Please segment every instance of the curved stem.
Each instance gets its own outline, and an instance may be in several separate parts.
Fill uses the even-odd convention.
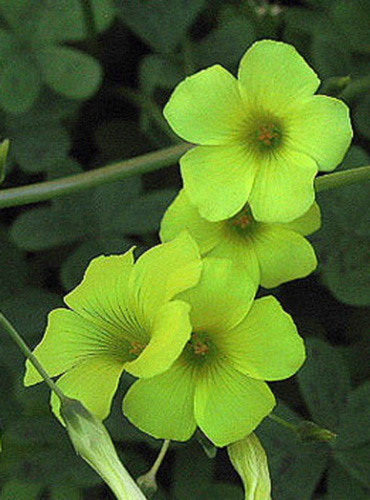
[[[0,325],[6,330],[9,335],[16,343],[25,356],[30,361],[46,383],[52,391],[56,392],[55,393],[62,402],[66,399],[65,396],[61,390],[51,379],[43,367],[31,351],[21,336],[13,326],[0,311]]]
[[[37,183],[22,187],[0,190],[0,208],[22,205],[48,200],[57,197],[73,193],[125,178],[157,170],[172,165],[177,162],[182,155],[192,146],[184,143],[172,147],[130,159],[118,162],[111,165],[80,174],[73,175],[51,181]]]
[[[353,184],[368,181],[370,181],[370,165],[366,166],[340,171],[329,174],[324,175],[315,179],[315,188],[316,192],[319,192],[337,188],[339,187]]]
[[[276,415],[272,413],[271,412],[268,416],[268,418],[285,427],[290,429],[291,431],[296,432],[296,427],[295,425]]]

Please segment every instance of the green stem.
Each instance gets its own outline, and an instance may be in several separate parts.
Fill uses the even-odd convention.
[[[134,158],[118,162],[111,165],[80,174],[73,175],[51,181],[37,183],[22,187],[0,190],[0,208],[29,204],[71,194],[82,190],[91,188],[111,182],[160,169],[174,164],[192,146],[183,143],[178,145]]]
[[[160,452],[153,465],[149,472],[146,474],[149,474],[155,477],[158,471],[167,452],[170,444],[170,440],[165,440],[161,448]]]
[[[324,191],[361,182],[370,181],[370,164],[369,166],[365,166],[336,172],[329,174],[324,175],[315,179],[315,186],[316,192]]]
[[[272,413],[271,412],[268,416],[270,419],[287,428],[293,431],[294,432],[296,432],[296,426],[293,424],[292,424],[278,416]]]
[[[97,27],[96,25],[94,12],[91,0],[80,0],[83,12],[87,34],[88,38],[92,41],[95,40],[97,32]]]
[[[4,326],[3,327],[18,346],[25,356],[30,361],[52,391],[54,391],[61,401],[63,402],[66,398],[61,390],[51,379],[43,367],[31,351],[21,336],[12,325],[0,311],[0,326]]]

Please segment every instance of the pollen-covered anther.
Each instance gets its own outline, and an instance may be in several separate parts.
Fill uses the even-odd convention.
[[[199,355],[203,356],[207,354],[209,351],[208,339],[207,338],[201,339],[196,335],[198,334],[193,334],[191,344],[195,355]]]
[[[257,141],[258,141],[262,143],[266,146],[271,146],[276,140],[280,139],[281,135],[276,126],[272,123],[267,123],[269,124],[261,126],[258,128],[257,135]]]
[[[242,229],[244,229],[252,223],[252,221],[251,217],[244,213],[243,213],[239,215],[234,219],[232,221],[232,225],[240,227]]]
[[[137,341],[134,341],[130,342],[130,343],[132,347],[130,348],[128,352],[133,355],[139,356],[144,349],[145,347],[145,345]]]

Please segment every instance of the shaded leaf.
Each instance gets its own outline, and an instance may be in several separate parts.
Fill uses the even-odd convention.
[[[337,431],[339,423],[340,413],[342,409],[346,406],[347,400],[350,390],[350,380],[346,365],[339,352],[333,347],[321,340],[315,338],[311,338],[306,340],[307,352],[307,358],[305,364],[298,374],[298,380],[301,391],[306,403],[315,423],[332,431]]]
[[[205,4],[205,0],[172,0],[169,2],[166,0],[157,0],[154,2],[150,0],[127,0],[119,3],[121,13],[122,21],[144,41],[150,45],[153,49],[163,53],[172,52],[185,36],[188,29],[195,19],[197,15],[203,8]]]
[[[89,55],[75,49],[64,47],[51,46],[39,51],[37,55],[40,63],[45,83],[49,85],[55,91],[67,97],[74,99],[86,99],[96,93],[102,81],[102,69],[98,61]]]
[[[340,464],[335,463],[330,466],[328,471],[327,482],[327,500],[346,500],[350,499],[363,500],[368,500],[370,497],[370,490],[365,488],[356,480],[350,476]]]
[[[304,444],[300,443],[292,431],[266,418],[256,431],[267,453],[272,483],[272,497],[281,500],[310,500],[316,488],[327,465],[328,457],[328,446],[322,443]],[[295,422],[299,420],[295,414],[280,403],[274,413],[288,421]]]
[[[31,108],[38,96],[41,86],[40,72],[29,54],[13,52],[10,58],[3,62],[0,73],[0,106],[6,111],[10,113],[23,113]]]

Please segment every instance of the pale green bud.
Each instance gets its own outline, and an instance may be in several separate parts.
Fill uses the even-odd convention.
[[[115,494],[118,500],[146,500],[146,498],[136,483],[124,467],[119,459],[109,434],[103,424],[93,415],[77,400],[67,398],[61,402],[61,408],[60,412],[66,426],[69,436],[77,454],[81,456],[102,478]]]
[[[304,442],[326,442],[335,439],[338,435],[327,429],[322,428],[313,422],[309,421],[300,421],[296,426],[295,430],[299,438]]]
[[[253,433],[242,439],[228,446],[228,453],[231,461],[234,467],[240,476],[244,485],[245,493],[245,500],[271,500],[271,485],[266,454],[259,440],[256,435]]]

